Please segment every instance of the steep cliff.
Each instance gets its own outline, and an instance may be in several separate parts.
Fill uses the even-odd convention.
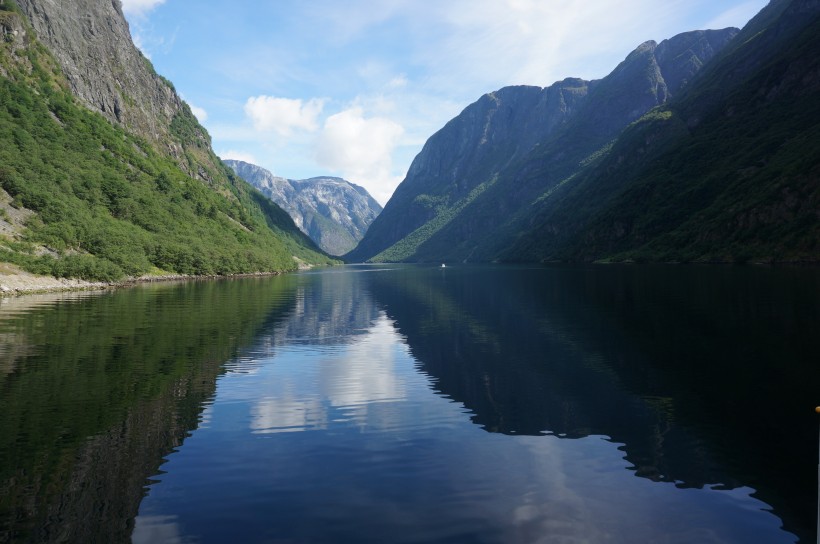
[[[346,257],[350,260],[490,260],[502,248],[507,246],[539,197],[578,172],[626,126],[679,92],[694,76],[737,32],[737,28],[714,31],[696,31],[682,34],[658,44],[650,40],[637,48],[605,79],[589,82],[571,77],[544,89],[533,87],[509,87],[483,96],[430,138],[409,169],[408,174],[358,247]]]
[[[214,154],[207,134],[167,81],[158,76],[132,43],[118,0],[53,1],[49,0],[4,0],[0,7],[0,225],[0,260],[38,274],[106,280],[149,274],[224,274],[294,270],[300,262],[329,262],[308,237],[299,231],[285,212],[232,173]]]
[[[365,189],[341,178],[329,177],[318,177],[302,180],[292,180],[275,176],[266,169],[241,161],[225,160],[225,164],[290,214],[296,225],[325,251],[331,255],[341,255],[353,249],[382,209]]]
[[[111,121],[122,125],[126,130],[154,143],[162,150],[172,156],[190,176],[210,180],[218,169],[215,158],[202,153],[191,165],[185,156],[183,146],[206,148],[210,145],[210,137],[193,116],[188,106],[177,94],[171,82],[156,73],[150,61],[133,45],[128,24],[123,15],[121,1],[79,0],[66,1],[16,0],[33,27],[39,40],[54,54],[61,67],[72,92],[89,108],[102,114]],[[188,125],[189,130],[182,134],[181,125]]]
[[[820,261],[820,56],[820,3],[815,0],[783,0],[771,2],[681,96],[628,128],[602,160],[545,200],[523,234],[498,257],[513,260],[557,260],[631,259],[635,260],[745,262]]]

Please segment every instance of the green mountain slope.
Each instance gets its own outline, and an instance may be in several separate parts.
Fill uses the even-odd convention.
[[[331,260],[296,228],[288,215],[229,171],[212,152],[207,134],[183,102],[166,128],[164,140],[151,142],[94,111],[75,97],[62,69],[52,52],[39,42],[24,13],[10,0],[6,0],[0,10],[0,159],[0,259],[39,274],[109,280],[152,273],[222,274],[293,270],[298,266],[294,256],[306,262],[325,263]],[[189,173],[199,172],[196,180]]]
[[[739,31],[731,29],[686,32],[658,44],[652,41],[640,45],[604,79],[590,82],[569,78],[542,89],[535,87],[508,87],[482,97],[430,138],[410,169],[407,176],[358,247],[347,257],[353,260],[456,260],[489,261],[509,246],[519,232],[526,231],[528,218],[539,208],[546,195],[569,181],[602,154],[627,125],[679,92],[714,55],[726,46]]]
[[[707,68],[688,92],[627,128],[609,154],[568,188],[554,194],[531,221],[532,228],[499,257],[509,260],[553,260],[632,259],[636,260],[741,262],[750,261],[820,261],[820,54],[820,5],[805,0],[774,2],[753,19],[720,58]]]
[[[353,261],[546,261],[558,260],[751,261],[820,261],[820,213],[818,171],[820,160],[818,77],[820,4],[814,0],[774,0],[739,33],[734,30],[689,32],[660,43],[643,43],[603,80],[575,83],[571,101],[566,99],[569,79],[541,91],[542,98],[534,101],[512,87],[489,95],[471,105],[428,141],[395,194],[357,248],[345,257]]]

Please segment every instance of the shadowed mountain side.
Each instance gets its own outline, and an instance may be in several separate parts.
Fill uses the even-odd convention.
[[[658,44],[649,41],[636,48],[607,78],[590,82],[569,78],[544,89],[533,87],[508,87],[482,97],[430,138],[409,169],[408,174],[360,244],[345,259],[355,261],[489,260],[510,243],[513,235],[533,211],[533,203],[542,195],[564,182],[593,160],[627,125],[679,92],[695,75],[699,69],[732,39],[738,29],[687,32]]]
[[[586,98],[590,83],[579,79],[567,79],[544,89],[529,86],[507,87],[486,95],[470,106],[429,139],[410,167],[406,178],[398,187],[382,213],[375,221],[356,249],[345,257],[350,261],[365,261],[437,217],[449,204],[465,197],[493,172],[519,155],[528,151],[540,140],[556,131]]]
[[[235,356],[263,330],[274,327],[291,309],[296,296],[292,277],[251,280],[145,286],[105,294],[54,298],[52,303],[33,297],[34,308],[1,302],[4,312],[0,327],[9,344],[39,346],[37,351],[23,349],[2,353],[0,381],[0,527],[0,542],[130,542],[133,523],[150,477],[157,474],[164,459],[199,425],[201,414],[213,394],[224,363]],[[44,411],[30,404],[29,399],[47,395],[59,409]]]
[[[438,391],[471,409],[474,422],[488,431],[512,434],[554,434],[567,438],[603,434],[622,446],[637,475],[687,488],[712,485],[753,487],[761,498],[774,506],[791,531],[809,535],[814,488],[811,478],[816,425],[801,399],[811,398],[820,381],[812,356],[820,347],[792,341],[820,324],[817,309],[800,301],[817,300],[820,285],[807,283],[811,271],[748,269],[740,285],[732,283],[737,277],[714,269],[562,268],[514,270],[488,270],[455,268],[431,269],[426,277],[395,271],[399,278],[376,274],[369,276],[369,288],[406,339],[422,370],[431,376]],[[759,474],[776,474],[800,483],[806,511],[777,509],[791,502],[778,495],[779,481],[760,480]],[[756,421],[806,420],[799,434],[786,430],[779,436],[758,441]],[[727,405],[722,391],[741,388],[745,401]],[[776,274],[793,274],[795,288],[783,290]],[[754,341],[781,330],[777,344]],[[714,301],[725,299],[720,313],[711,313]],[[688,290],[690,296],[684,300],[675,294]],[[750,309],[749,300],[766,300]]]
[[[775,1],[754,18],[718,59],[706,67],[696,82],[679,97],[628,128],[598,164],[547,197],[514,244],[498,255],[501,260],[588,260],[604,258],[667,261],[820,261],[820,103],[817,99],[820,88],[820,6],[815,1]]]

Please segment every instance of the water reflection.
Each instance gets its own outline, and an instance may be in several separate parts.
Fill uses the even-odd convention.
[[[116,292],[51,295],[1,300],[0,334],[13,343],[2,351],[2,367],[10,370],[0,377],[0,542],[128,542],[147,478],[157,473],[163,456],[180,446],[190,430],[196,428],[199,414],[211,399],[222,362],[236,354],[238,348],[287,307],[292,290],[285,281],[269,282],[266,289],[254,281],[142,286]]]
[[[229,538],[250,541],[277,539],[302,541],[375,542],[480,541],[492,542],[583,541],[748,542],[761,538],[771,542],[794,542],[794,537],[780,530],[781,519],[764,512],[770,507],[756,498],[741,467],[726,460],[708,425],[681,417],[676,395],[687,392],[661,370],[652,368],[652,350],[625,334],[634,300],[621,298],[613,312],[584,287],[596,282],[575,270],[447,269],[398,268],[385,273],[301,276],[296,306],[288,321],[259,336],[258,343],[227,365],[236,371],[222,378],[208,431],[197,432],[198,444],[170,457],[165,473],[141,507],[142,516],[175,515],[187,534],[204,542]],[[229,482],[246,482],[229,512],[211,500]],[[658,386],[634,387],[649,372]],[[216,464],[206,451],[232,452]],[[488,434],[463,422],[468,419],[494,434]],[[267,437],[264,441],[248,441],[248,435]]]
[[[263,434],[327,428],[328,417],[366,420],[367,405],[376,402],[396,401],[404,398],[403,386],[394,371],[396,345],[400,345],[391,322],[378,309],[370,294],[356,274],[331,270],[320,273],[301,274],[295,290],[295,299],[286,319],[258,335],[254,345],[226,364],[229,374],[253,374],[266,384],[265,395],[253,406],[250,427],[254,433]],[[313,353],[319,358],[315,367],[301,363],[305,353]],[[244,394],[257,395],[256,381],[251,391],[233,391],[227,398],[240,398]]]
[[[391,321],[381,312],[366,328],[356,327],[356,334],[350,338],[346,337],[336,349],[324,349],[307,356],[305,351],[286,346],[272,353],[268,348],[263,354],[254,349],[253,355],[243,354],[244,366],[253,365],[255,369],[253,386],[250,391],[242,388],[225,392],[226,398],[233,401],[242,399],[252,401],[250,427],[254,433],[261,434],[327,429],[330,422],[337,424],[347,422],[361,426],[374,424],[371,415],[374,403],[397,402],[406,399],[405,383],[396,368],[397,356],[407,358],[406,349],[396,332]],[[327,336],[318,339],[319,346],[327,347]],[[253,400],[261,388],[265,395],[260,400]],[[298,322],[305,315],[298,310],[294,316]],[[282,337],[278,327],[273,333],[273,337]],[[284,328],[292,331],[292,324],[284,324]]]
[[[296,290],[295,302],[290,312],[288,320],[277,327],[266,341],[270,345],[286,345],[330,346],[344,344],[355,340],[358,335],[366,333],[378,313],[375,303],[358,275],[340,268],[301,274]]]
[[[816,269],[681,267],[590,267],[429,269],[423,274],[407,269],[398,281],[375,275],[370,287],[406,339],[423,370],[435,378],[436,388],[472,409],[474,421],[488,431],[512,434],[553,434],[569,438],[600,434],[621,443],[636,475],[682,487],[716,486],[725,490],[746,485],[777,508],[791,530],[811,535],[816,493],[813,476],[816,451],[816,422],[810,410],[820,383],[820,339],[812,331],[820,330],[820,280]]]
[[[0,334],[11,343],[0,354],[0,542],[431,542],[792,542],[812,529],[816,422],[808,412],[804,429],[801,403],[816,392],[820,291],[817,271],[649,267],[452,267],[446,269],[415,267],[354,267],[274,278],[145,287],[3,311]]]

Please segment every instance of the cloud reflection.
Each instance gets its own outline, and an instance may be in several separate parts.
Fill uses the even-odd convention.
[[[180,531],[176,516],[137,516],[135,526],[131,540],[132,544],[153,544],[157,543],[170,544],[181,544],[183,540],[180,535]]]
[[[402,339],[394,328],[394,323],[382,311],[366,335],[347,349],[337,361],[330,360],[322,362],[322,388],[332,405],[338,407],[404,399],[406,395],[404,386],[396,373],[396,349],[406,350]]]
[[[312,429],[326,429],[327,417],[326,410],[318,398],[265,398],[252,407],[252,418],[250,426],[254,433],[262,434],[288,432],[297,432]]]
[[[407,398],[406,385],[397,372],[397,355],[406,355],[408,349],[389,318],[381,311],[365,334],[357,336],[354,342],[332,349],[313,351],[288,351],[278,354],[273,360],[273,364],[265,366],[264,378],[268,394],[251,407],[250,430],[262,434],[326,429],[329,422],[353,422],[361,426],[378,426],[388,425],[383,416],[376,418],[371,409],[372,404],[399,401]]]

